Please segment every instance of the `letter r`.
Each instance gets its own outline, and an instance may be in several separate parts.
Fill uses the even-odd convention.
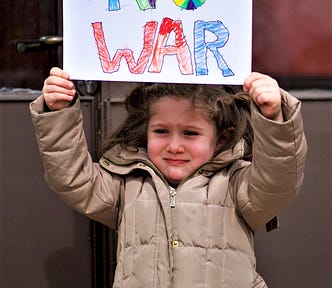
[[[194,28],[194,46],[194,55],[196,71],[196,75],[208,75],[207,58],[207,49],[209,49],[213,54],[217,62],[218,67],[222,71],[222,75],[225,77],[233,76],[234,74],[232,70],[228,66],[222,55],[220,53],[218,49],[224,47],[228,41],[229,37],[229,30],[225,27],[221,21],[203,21],[199,20],[195,21]],[[217,39],[213,42],[206,42],[205,35],[206,30],[216,35]]]

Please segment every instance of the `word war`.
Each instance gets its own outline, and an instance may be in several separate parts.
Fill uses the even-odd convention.
[[[215,60],[218,68],[224,77],[234,76],[233,72],[227,64],[219,50],[227,44],[229,37],[229,31],[221,21],[208,21],[196,20],[194,23],[193,32],[194,46],[192,52],[186,40],[183,30],[182,21],[166,17],[162,19],[158,31],[158,21],[153,20],[146,22],[143,28],[143,46],[137,59],[135,59],[133,50],[128,48],[121,49],[117,49],[111,60],[102,22],[97,22],[91,23],[95,40],[102,69],[104,73],[113,73],[119,70],[121,60],[125,59],[131,74],[142,74],[146,71],[150,73],[161,73],[164,61],[166,56],[175,55],[181,75],[191,75],[195,74],[197,76],[208,75],[207,54],[210,50]],[[206,39],[207,32],[215,36],[215,40],[210,42]],[[171,34],[174,33],[174,43],[169,45],[168,40]],[[154,5],[156,1],[136,1],[139,2],[147,2]],[[195,1],[198,2],[204,3],[204,1]],[[110,3],[119,1],[109,1]],[[182,1],[173,1],[177,3]]]
[[[174,4],[182,9],[187,10],[194,10],[201,6],[205,3],[205,0],[173,0]],[[156,0],[136,0],[139,9],[143,11],[151,9],[156,9]],[[120,2],[120,0],[108,0],[108,10],[111,11],[117,11],[121,9]]]

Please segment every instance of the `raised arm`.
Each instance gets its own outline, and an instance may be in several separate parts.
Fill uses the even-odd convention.
[[[240,212],[250,227],[255,230],[264,225],[280,212],[295,196],[298,192],[302,184],[307,147],[304,132],[300,108],[302,103],[278,87],[277,82],[268,76],[257,73],[252,73],[245,82],[244,86],[244,90],[248,91],[253,100],[251,112],[251,116],[254,133],[253,156],[252,164],[239,172],[234,178],[238,204]]]
[[[51,74],[45,81],[42,95],[30,104],[31,115],[37,141],[45,172],[45,179],[49,186],[71,207],[79,212],[112,228],[116,228],[119,202],[119,189],[122,181],[121,177],[111,174],[100,167],[99,164],[93,162],[88,149],[86,140],[83,129],[83,119],[79,99],[74,99],[75,91],[73,84],[69,79],[69,75],[58,68],[51,69]]]

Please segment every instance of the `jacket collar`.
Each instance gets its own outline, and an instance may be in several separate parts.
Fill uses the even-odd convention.
[[[147,165],[156,170],[156,169],[152,162],[148,158],[146,149],[142,148],[132,147],[131,146],[125,147],[119,144],[104,153],[103,158],[106,159],[117,166],[130,166],[139,162]],[[244,157],[245,146],[245,142],[242,138],[235,146],[234,148],[222,152],[218,154],[210,161],[206,163],[201,167],[197,170],[202,171],[215,172],[227,166],[236,160]]]

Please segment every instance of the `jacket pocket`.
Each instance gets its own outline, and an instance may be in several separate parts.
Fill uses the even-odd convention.
[[[158,237],[159,217],[160,212],[157,200],[143,200],[136,200],[125,205],[122,225],[125,225],[124,230],[123,260],[122,267],[123,271],[122,275],[123,275],[122,283],[123,287],[152,287],[153,281],[154,283],[157,264],[157,241]]]
[[[156,230],[158,226],[159,220],[159,215],[158,202],[155,200],[143,200],[141,201],[136,201],[135,206],[135,211],[137,211],[135,218],[136,241],[136,244],[141,245],[152,244],[155,242],[154,237],[158,234]]]

